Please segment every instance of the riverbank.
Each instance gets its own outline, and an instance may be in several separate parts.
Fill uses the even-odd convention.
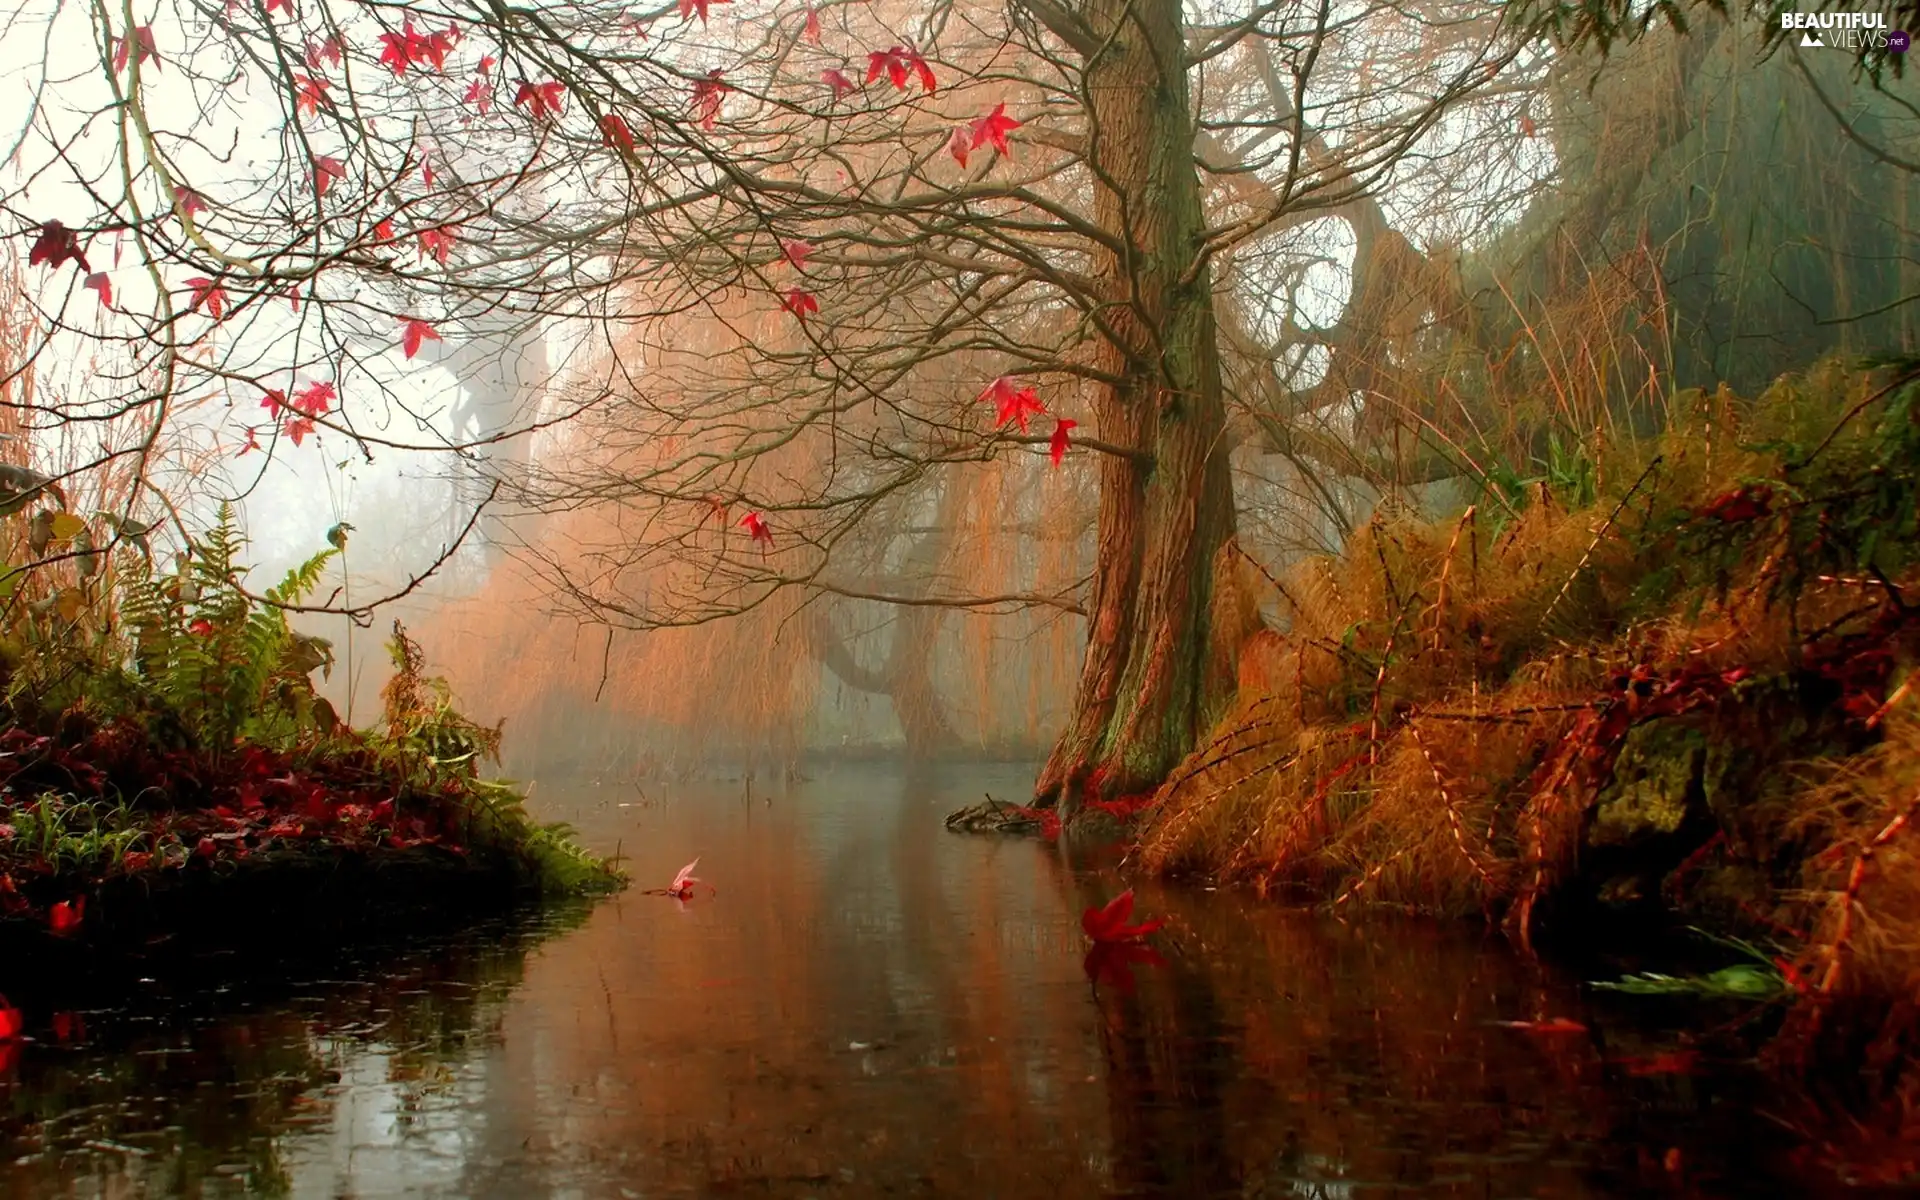
[[[1287,622],[1245,646],[1234,704],[1141,815],[1138,858],[1156,873],[1233,883],[1350,912],[1373,904],[1440,914],[1484,914],[1523,942],[1692,925],[1745,939],[1763,953],[1755,968],[1790,1006],[1776,1054],[1874,1064],[1872,1078],[1849,1085],[1888,1098],[1920,1093],[1920,1075],[1907,1066],[1920,1029],[1910,999],[1920,981],[1920,873],[1912,824],[1920,798],[1920,705],[1909,676],[1920,649],[1920,367],[1911,362],[1868,372],[1823,365],[1748,402],[1727,392],[1679,397],[1674,427],[1661,437],[1555,449],[1553,471],[1536,480],[1485,480],[1475,505],[1438,523],[1384,511],[1335,558],[1310,559],[1278,572],[1249,563],[1249,583],[1279,597]]]
[[[347,936],[468,920],[538,899],[609,891],[625,882],[614,864],[580,850],[564,827],[535,823],[513,784],[481,778],[480,766],[498,755],[500,731],[467,720],[397,623],[390,644],[394,667],[377,725],[364,731],[345,727],[314,689],[312,673],[331,668],[330,646],[290,629],[285,613],[314,588],[335,551],[322,552],[260,596],[242,586],[241,543],[229,514],[166,576],[156,575],[144,541],[119,539],[64,511],[45,523],[58,541],[84,549],[65,562],[48,546],[53,566],[10,575],[0,655],[6,689],[0,711],[0,949],[52,970],[79,969],[102,956],[200,944],[248,945],[266,939]]]

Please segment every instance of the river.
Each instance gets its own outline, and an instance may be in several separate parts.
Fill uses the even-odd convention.
[[[1111,854],[1071,865],[1044,843],[945,833],[942,815],[987,793],[1018,797],[1029,771],[979,767],[923,777],[845,766],[783,790],[745,781],[650,790],[615,784],[536,788],[541,815],[571,821],[594,848],[623,852],[641,887],[662,885],[696,854],[710,888],[686,903],[633,891],[599,903],[286,972],[206,971],[148,984],[130,1000],[72,1012],[0,1061],[0,1196],[599,1197],[707,1196],[1234,1197],[1783,1195],[1758,1148],[1779,1141],[1742,1075],[1698,1070],[1671,1029],[1699,1017],[1592,993],[1574,976],[1522,960],[1487,930],[1373,913],[1339,921],[1224,892],[1140,884],[1140,913],[1167,917],[1155,958],[1087,975],[1079,912],[1119,891]],[[1553,1020],[1565,1033],[1501,1024]]]

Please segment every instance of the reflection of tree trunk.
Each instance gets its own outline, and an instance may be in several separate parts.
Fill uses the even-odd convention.
[[[1146,451],[1151,461],[1107,455],[1101,464],[1097,557],[1084,662],[1068,723],[1035,788],[1038,799],[1070,809],[1083,788],[1111,796],[1156,786],[1194,743],[1232,687],[1231,647],[1220,653],[1212,624],[1214,562],[1235,528],[1210,273],[1196,255],[1206,232],[1193,153],[1193,131],[1179,0],[1091,0],[1079,11],[1099,47],[1086,66],[1086,91],[1092,105],[1095,218],[1110,241],[1100,249],[1095,272],[1111,299],[1100,315],[1110,328],[1094,363],[1108,382],[1092,389],[1099,436],[1111,443]]]

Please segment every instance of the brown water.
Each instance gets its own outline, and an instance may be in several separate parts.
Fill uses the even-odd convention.
[[[535,802],[603,848],[622,847],[643,886],[664,882],[696,853],[715,892],[689,903],[630,893],[581,910],[283,976],[206,985],[154,981],[130,1003],[73,1014],[0,1062],[0,1196],[601,1197],[704,1196],[1459,1196],[1804,1195],[1765,1178],[1761,1149],[1781,1139],[1736,1077],[1667,1071],[1655,1056],[1676,1046],[1621,999],[1597,1013],[1578,981],[1523,963],[1481,930],[1370,916],[1347,925],[1221,893],[1141,886],[1141,912],[1166,915],[1161,962],[1122,967],[1095,989],[1084,968],[1078,912],[1118,891],[1108,864],[1069,865],[1048,845],[946,834],[939,818],[985,791],[1017,796],[1026,773],[980,768],[930,780],[852,768],[780,793],[734,784],[644,797],[629,787],[542,789]],[[1495,1024],[1552,1017],[1578,1020],[1588,1031],[1547,1035]]]

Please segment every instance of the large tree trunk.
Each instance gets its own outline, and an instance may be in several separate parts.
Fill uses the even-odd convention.
[[[1204,229],[1178,0],[1090,0],[1080,12],[1100,46],[1087,66],[1098,225],[1127,248],[1105,252],[1097,273],[1108,289],[1108,305],[1100,315],[1114,333],[1103,347],[1098,367],[1124,383],[1101,388],[1093,403],[1100,438],[1145,452],[1149,459],[1106,458],[1101,468],[1098,544],[1086,653],[1072,715],[1035,788],[1040,803],[1057,801],[1070,814],[1082,793],[1110,796],[1151,789],[1188,752],[1232,687],[1231,646],[1224,651],[1212,619],[1215,559],[1235,531],[1228,453],[1209,273],[1195,267]]]

